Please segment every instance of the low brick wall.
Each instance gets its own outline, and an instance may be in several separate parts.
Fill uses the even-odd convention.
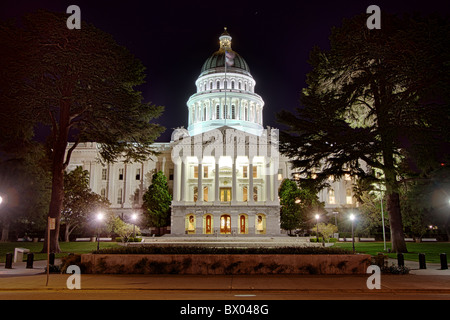
[[[351,255],[315,255],[273,254],[260,255],[256,254],[233,254],[229,255],[221,254],[179,254],[175,255],[157,254],[152,255],[142,254],[83,254],[80,258],[86,273],[101,273],[164,274],[203,274],[207,275],[228,274],[325,274],[329,275],[350,274],[365,274],[371,260],[370,255],[359,254]]]

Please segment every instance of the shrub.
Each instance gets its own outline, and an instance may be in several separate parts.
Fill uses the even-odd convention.
[[[381,268],[381,272],[383,273],[390,274],[409,274],[410,269],[408,267],[402,266],[393,265],[389,266],[385,266]]]
[[[99,251],[94,251],[94,253],[105,254],[350,254],[353,253],[349,250],[341,248],[329,247],[267,247],[245,248],[208,247],[196,246],[171,246],[149,245],[144,246],[137,246],[106,248]]]

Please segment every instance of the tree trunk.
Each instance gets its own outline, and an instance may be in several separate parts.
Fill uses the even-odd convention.
[[[69,242],[69,237],[71,232],[69,231],[70,229],[70,224],[66,223],[65,228],[65,233],[64,240],[65,242]]]
[[[406,253],[407,250],[403,228],[401,213],[399,195],[396,191],[392,193],[387,195],[387,208],[389,216],[390,224],[391,239],[392,251],[398,253]]]
[[[47,241],[50,241],[50,252],[57,253],[61,252],[59,242],[60,222],[64,196],[64,171],[70,157],[70,154],[66,155],[68,159],[65,160],[68,141],[69,124],[70,116],[70,101],[64,100],[60,103],[59,131],[55,123],[53,126],[52,136],[55,137],[53,142],[52,181],[52,190],[48,218],[55,218],[55,230],[50,230],[50,239],[47,239],[47,231],[43,248],[41,252],[46,254],[47,250]],[[70,97],[70,94],[65,95]]]

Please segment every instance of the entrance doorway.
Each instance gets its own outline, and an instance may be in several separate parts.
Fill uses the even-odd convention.
[[[231,234],[231,217],[228,215],[222,215],[220,218],[220,233],[223,234]]]

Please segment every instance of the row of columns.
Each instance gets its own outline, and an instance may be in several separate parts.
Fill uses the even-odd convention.
[[[186,162],[181,160],[180,163],[174,163],[174,178],[173,197],[174,201],[179,201],[183,202],[186,201]],[[270,172],[273,172],[273,176],[269,174],[265,175],[265,186],[266,190],[265,201],[276,201],[278,196],[277,192],[278,190],[278,183],[277,174],[273,168],[273,163]],[[216,159],[215,164],[214,195],[214,200],[215,204],[220,204],[220,168],[218,159]],[[249,184],[247,197],[247,201],[251,203],[254,202],[254,196],[253,191],[254,187],[253,164],[250,160],[248,167],[248,174]],[[197,203],[202,204],[204,196],[203,191],[203,165],[200,160],[198,163],[198,182],[197,186],[198,194],[198,199]],[[237,188],[236,165],[236,158],[233,158],[232,165],[232,203],[237,203]],[[177,171],[180,170],[180,175]]]
[[[219,118],[217,118],[217,112],[216,108],[218,103],[213,99],[208,101],[207,106],[202,106],[203,102],[198,105],[198,103],[195,103],[190,106],[189,118],[189,124],[191,124],[203,121],[213,120],[224,119],[224,108],[227,107],[227,115],[226,119],[232,120],[232,106],[235,105],[235,116],[234,120],[243,120],[257,123],[262,124],[262,108],[259,104],[249,103],[248,102],[246,106],[242,103],[242,99],[227,99],[226,104],[223,97],[219,104]],[[206,119],[205,119],[203,110],[206,108]],[[247,116],[244,112],[247,107]]]

